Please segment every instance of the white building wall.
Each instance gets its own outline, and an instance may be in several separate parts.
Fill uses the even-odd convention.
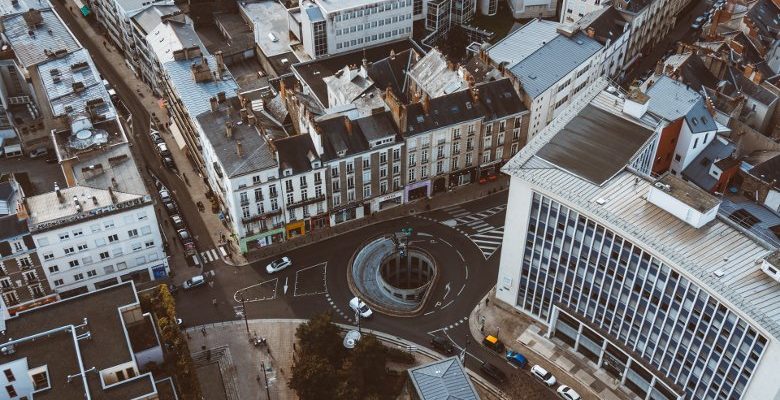
[[[162,249],[163,244],[153,204],[148,204],[142,207],[129,209],[123,212],[108,214],[99,218],[87,220],[48,231],[33,234],[39,256],[50,287],[58,293],[85,286],[91,291],[95,290],[95,283],[138,271],[148,274],[149,280],[153,279],[152,268],[159,266],[167,267],[166,256]]]
[[[501,253],[496,292],[496,298],[513,307],[517,305],[518,287],[517,279],[520,275],[521,263],[525,247],[524,243],[527,233],[528,221],[530,214],[531,201],[533,193],[528,185],[517,177],[511,176],[510,181],[506,213],[506,221],[513,221],[505,225],[501,249]]]

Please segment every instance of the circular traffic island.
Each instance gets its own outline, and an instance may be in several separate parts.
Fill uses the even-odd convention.
[[[425,304],[438,277],[436,261],[426,250],[418,247],[404,245],[393,235],[385,235],[368,241],[353,255],[348,273],[348,280],[351,288],[355,294],[377,311],[394,316],[413,316],[418,314]]]

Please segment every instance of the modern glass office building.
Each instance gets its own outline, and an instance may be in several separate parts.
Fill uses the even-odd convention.
[[[547,334],[585,356],[639,396],[648,399],[777,399],[780,393],[776,370],[780,365],[780,351],[777,344],[780,315],[780,284],[761,267],[778,260],[777,249],[717,216],[719,201],[713,196],[674,176],[651,178],[627,167],[647,149],[640,123],[634,129],[623,125],[627,119],[607,93],[598,93],[583,101],[503,168],[511,177],[509,200],[496,297],[548,326]],[[629,141],[618,142],[603,136],[613,129]]]

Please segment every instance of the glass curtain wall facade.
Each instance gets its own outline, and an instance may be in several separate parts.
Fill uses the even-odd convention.
[[[669,385],[688,399],[739,399],[743,393],[767,343],[765,336],[717,299],[645,250],[585,216],[547,197],[534,192],[520,276],[517,306],[536,317],[549,322],[554,333],[583,340],[574,343],[593,354],[600,367],[616,369],[616,376],[634,378],[637,394],[652,399],[675,398],[669,394]],[[646,368],[630,368],[624,354]],[[651,371],[652,376],[641,376]]]

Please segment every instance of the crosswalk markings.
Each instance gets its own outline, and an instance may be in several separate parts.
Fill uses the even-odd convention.
[[[486,259],[490,258],[497,249],[501,246],[503,237],[504,228],[502,227],[470,235],[469,237],[478,247]]]

